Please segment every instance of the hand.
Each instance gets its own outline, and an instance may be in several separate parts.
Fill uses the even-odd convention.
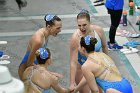
[[[76,83],[72,83],[74,84],[71,84],[69,90],[70,88],[70,93],[74,93],[75,87],[76,87]]]
[[[68,89],[68,93],[73,93],[74,91],[75,90],[71,90],[69,87]]]

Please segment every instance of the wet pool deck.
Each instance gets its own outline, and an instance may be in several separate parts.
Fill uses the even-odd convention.
[[[91,15],[91,21],[95,24],[97,24],[103,27],[105,31],[107,39],[108,41],[108,31],[110,24],[110,19],[105,10],[105,6],[94,7],[90,0],[82,0],[84,1],[78,0],[61,0],[61,4],[57,1],[52,0],[48,2],[43,0],[31,0],[27,1],[28,3],[27,7],[23,8],[20,12],[18,9],[16,3],[12,0],[7,0],[6,4],[1,5],[0,3],[0,41],[6,41],[9,43],[6,45],[0,45],[0,48],[4,50],[6,54],[10,55],[10,59],[11,63],[7,65],[10,70],[11,74],[15,77],[18,78],[17,70],[21,60],[25,53],[26,49],[27,43],[30,37],[38,28],[44,26],[43,15],[49,12],[58,14],[62,19],[63,23],[63,25],[62,32],[57,36],[59,37],[50,37],[48,44],[48,45],[51,50],[53,58],[53,63],[51,67],[49,69],[53,71],[55,71],[64,75],[64,78],[60,81],[63,86],[69,86],[69,73],[70,65],[69,60],[70,62],[69,51],[69,40],[74,30],[77,29],[76,21],[76,17],[77,13],[81,10],[78,9],[84,8],[90,10]],[[138,53],[126,55],[123,54],[119,51],[110,51],[109,54],[112,57],[123,76],[129,79],[133,87],[134,93],[138,93],[140,90],[140,60],[140,52]],[[128,16],[130,22],[127,27],[123,27],[120,23],[119,29],[125,29],[130,31],[133,33],[140,33],[140,31],[138,31],[138,26],[134,25],[135,21],[135,17],[133,16]],[[140,38],[128,38],[117,36],[116,39],[117,43],[121,44],[121,45],[125,43],[126,42],[133,40],[140,41]],[[125,9],[128,9],[127,4],[127,2],[125,2]],[[140,50],[140,46],[136,47]],[[99,11],[105,11],[101,13]],[[37,5],[41,7],[36,7]],[[54,90],[53,92],[50,93],[54,93]]]

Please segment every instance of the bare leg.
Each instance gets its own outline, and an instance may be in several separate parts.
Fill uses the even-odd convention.
[[[106,93],[123,93],[119,91],[114,89],[108,89]]]
[[[22,76],[24,71],[25,71],[26,67],[26,63],[25,63],[21,65],[20,64],[18,71],[19,78],[22,80]]]
[[[80,84],[79,83],[83,76],[81,69],[81,66],[79,64],[77,68],[76,79],[76,84]],[[78,92],[81,93],[90,93],[90,87],[89,89],[88,85],[86,85]]]

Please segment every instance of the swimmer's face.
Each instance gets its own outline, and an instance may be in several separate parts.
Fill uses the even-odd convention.
[[[84,34],[86,34],[89,28],[90,24],[90,22],[85,18],[79,18],[81,19],[77,19],[77,22],[79,30]]]
[[[56,36],[57,36],[58,33],[61,32],[62,25],[62,21],[55,21],[53,26],[51,26],[51,32],[50,30],[51,34],[51,35]]]

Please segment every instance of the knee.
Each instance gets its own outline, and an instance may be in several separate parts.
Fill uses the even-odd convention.
[[[119,91],[114,89],[109,89],[105,92],[108,93],[123,93]]]
[[[80,93],[90,93],[90,89],[88,85],[85,85],[80,91]]]

